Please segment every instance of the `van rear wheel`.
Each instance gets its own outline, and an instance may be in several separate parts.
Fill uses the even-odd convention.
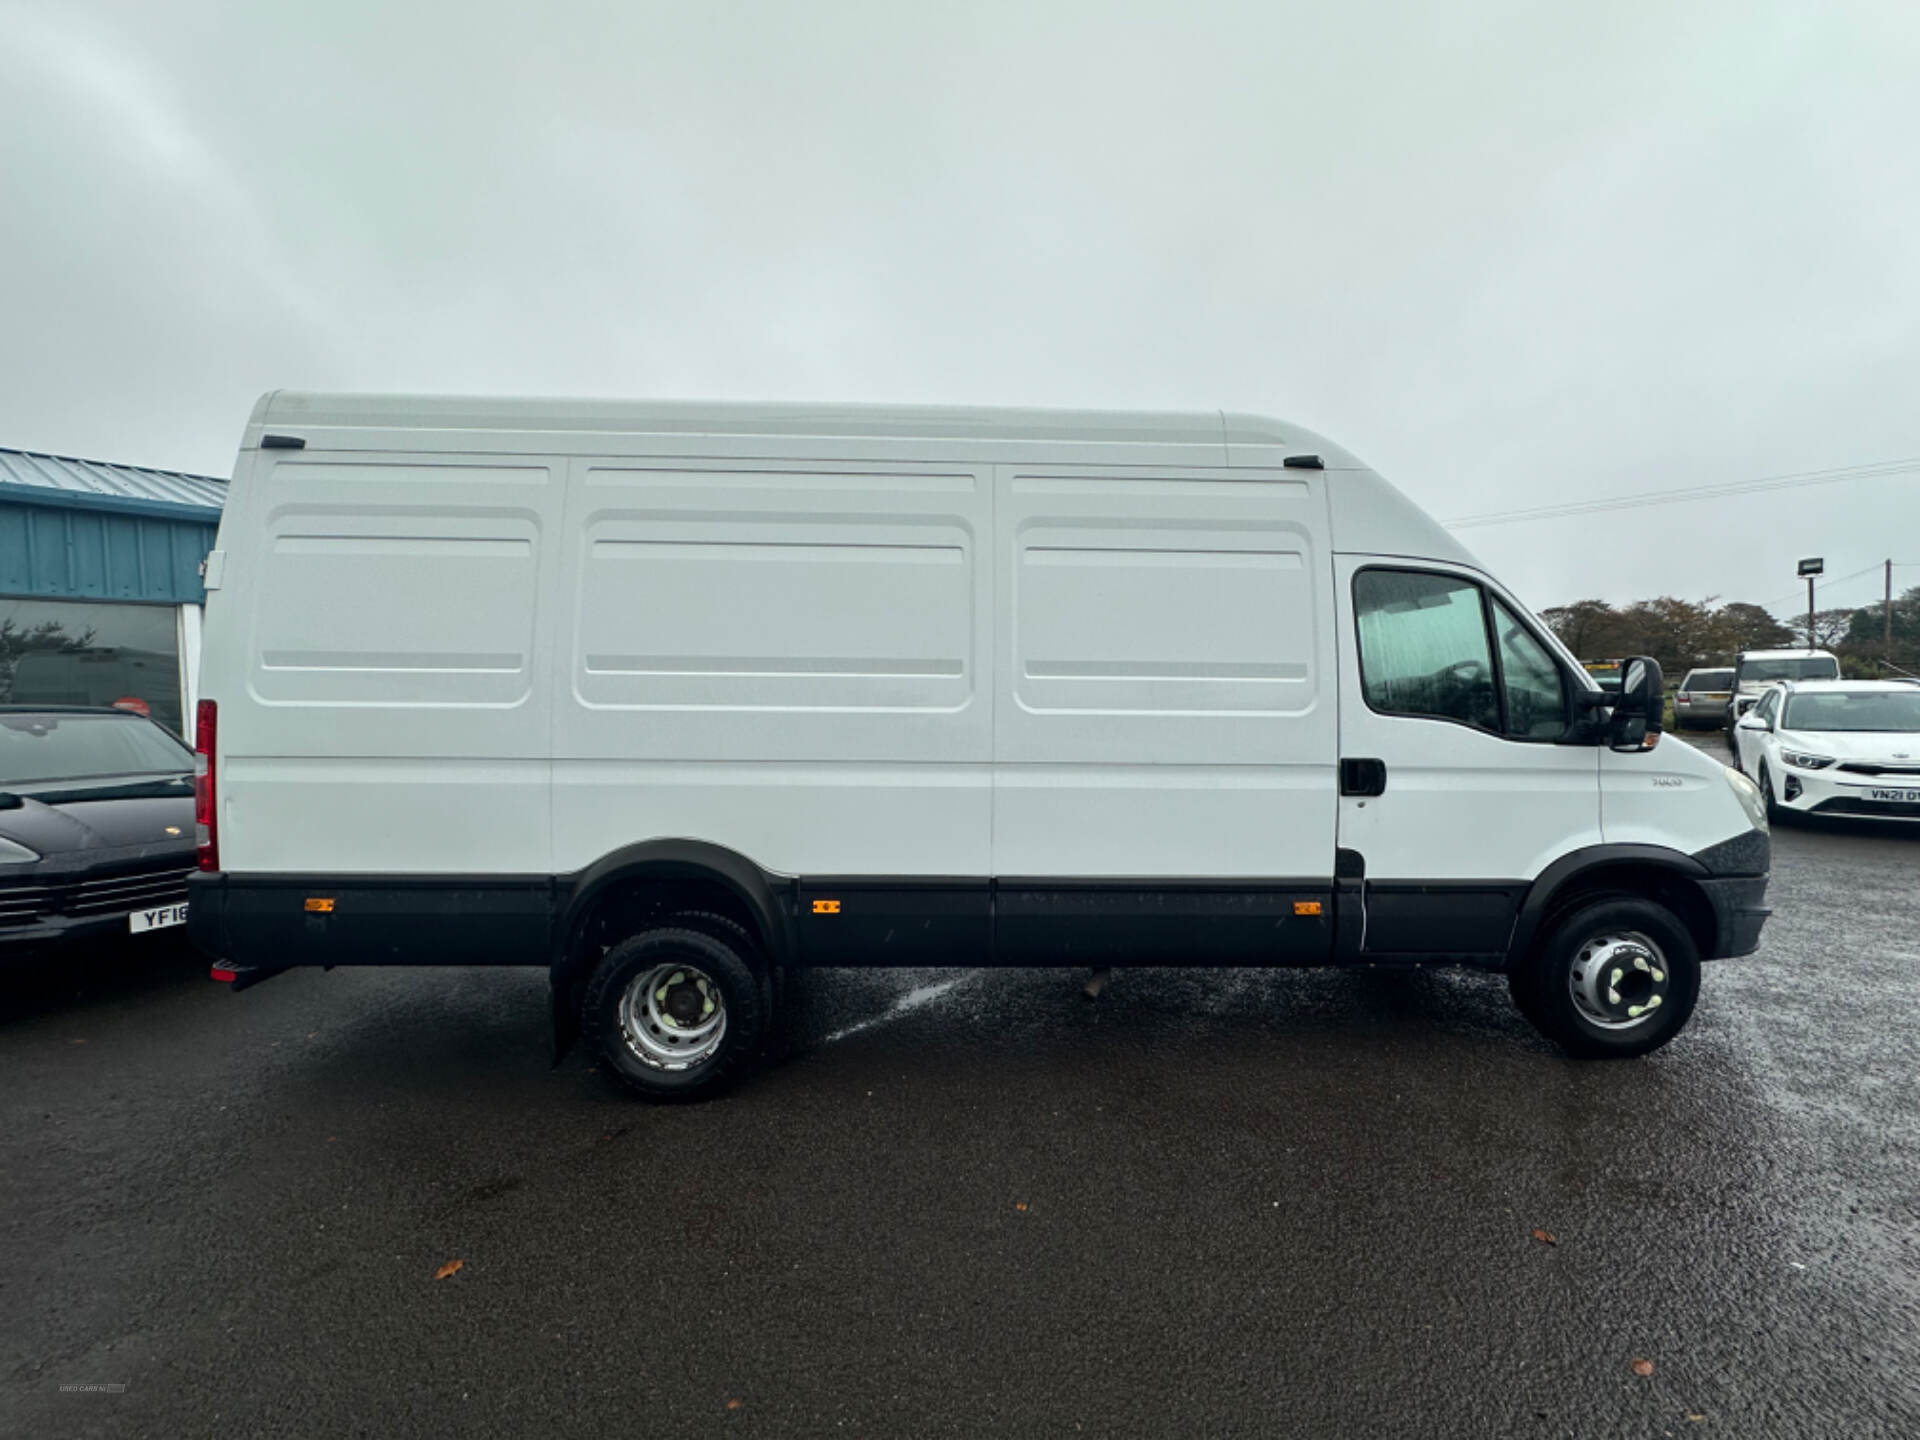
[[[717,927],[696,929],[670,925],[639,932],[615,945],[603,956],[588,982],[582,1018],[585,1035],[608,1071],[636,1093],[658,1100],[692,1099],[714,1093],[743,1074],[757,1054],[768,1014],[762,983],[752,966],[746,947]]]
[[[1516,1005],[1537,1029],[1569,1053],[1582,1058],[1623,1058],[1646,1054],[1667,1043],[1687,1024],[1697,1000],[1700,977],[1699,951],[1688,929],[1665,907],[1638,898],[1607,897],[1578,906],[1555,924],[1535,951],[1510,978]]]

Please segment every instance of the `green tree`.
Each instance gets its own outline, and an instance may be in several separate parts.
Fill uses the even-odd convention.
[[[1812,630],[1809,634],[1807,618],[1803,616],[1791,627],[1792,645],[1813,648],[1831,649],[1848,639],[1856,613],[1844,607],[1817,611],[1812,617]]]
[[[1589,599],[1542,611],[1540,618],[1578,659],[1610,658],[1620,653],[1621,625],[1619,613],[1605,600]]]
[[[1697,664],[1712,662],[1724,658],[1726,635],[1711,601],[1695,602],[1668,596],[1633,603],[1620,613],[1623,633],[1627,642],[1620,654],[1647,654],[1658,660],[1665,674],[1675,678]]]
[[[1920,659],[1920,587],[1912,587],[1893,600],[1892,607],[1892,654],[1886,654],[1884,609],[1881,603],[1851,610],[1840,644],[1855,655],[1889,659],[1906,668],[1913,668]]]
[[[1720,607],[1719,615],[1725,630],[1725,648],[1729,654],[1752,649],[1783,648],[1794,642],[1793,632],[1762,607],[1751,603],[1735,602]]]

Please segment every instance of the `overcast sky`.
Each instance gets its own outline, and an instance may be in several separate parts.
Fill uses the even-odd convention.
[[[830,399],[1253,410],[1310,425],[1359,453],[1439,518],[1920,456],[1920,4],[1677,0],[1636,3],[1094,3],[656,4],[0,0],[0,444],[224,474],[254,398],[271,388]],[[1774,494],[1463,531],[1461,537],[1538,608],[1589,595],[1785,599],[1797,555],[1820,552],[1836,577],[1890,556],[1920,585],[1920,473]],[[1832,603],[1876,598],[1871,576],[1835,589]]]

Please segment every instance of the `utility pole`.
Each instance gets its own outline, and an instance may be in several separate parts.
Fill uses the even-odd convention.
[[[1892,648],[1891,630],[1892,626],[1892,569],[1893,563],[1889,557],[1885,563],[1885,585],[1883,607],[1883,657],[1890,663]]]

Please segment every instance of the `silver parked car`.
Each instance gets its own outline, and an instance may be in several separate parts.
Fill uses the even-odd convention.
[[[1729,668],[1690,669],[1681,680],[1674,699],[1674,716],[1676,728],[1723,728],[1733,686],[1734,670]]]

